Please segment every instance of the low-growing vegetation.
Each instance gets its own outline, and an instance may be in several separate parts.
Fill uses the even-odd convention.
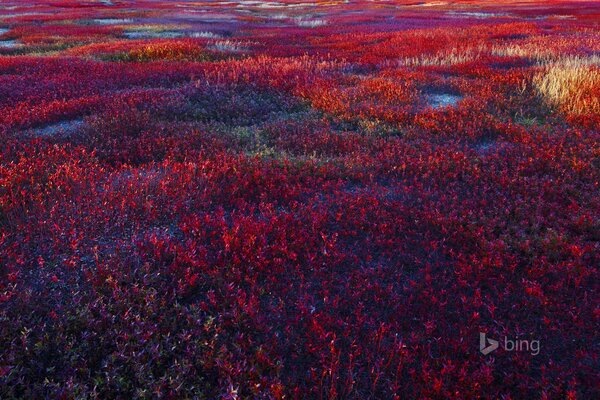
[[[594,2],[555,2],[263,1],[203,2],[167,1],[36,2],[13,0],[0,8],[0,399],[598,399],[600,211],[600,6]],[[515,338],[539,342],[539,352],[496,350],[486,355],[479,350],[482,332],[492,339]]]

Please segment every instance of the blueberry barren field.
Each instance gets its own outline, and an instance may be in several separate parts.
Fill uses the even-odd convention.
[[[600,131],[600,3],[591,1],[118,1],[0,1],[0,399],[599,399]]]

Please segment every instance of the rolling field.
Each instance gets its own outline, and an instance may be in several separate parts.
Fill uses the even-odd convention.
[[[599,399],[600,395],[600,2],[590,1],[125,1],[9,0],[0,2],[0,399]]]

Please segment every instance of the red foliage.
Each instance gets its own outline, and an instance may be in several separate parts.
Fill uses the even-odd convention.
[[[300,1],[240,2],[238,8],[217,2],[75,2],[47,0],[33,4],[20,0],[0,8],[0,274],[0,398],[287,398],[354,399],[598,398],[598,308],[600,137],[598,114],[572,114],[547,99],[534,83],[547,66],[568,60],[594,64],[599,50],[598,5],[592,2],[485,3],[481,2],[320,2],[310,7]],[[500,349],[488,355],[479,353],[479,334],[540,341],[540,354]],[[598,95],[593,91],[579,96],[590,104]]]

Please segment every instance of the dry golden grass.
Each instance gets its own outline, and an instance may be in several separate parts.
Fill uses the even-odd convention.
[[[491,54],[493,55],[507,57],[519,57],[531,59],[538,62],[545,63],[557,58],[557,56],[555,51],[551,49],[543,48],[534,44],[521,45],[513,44],[514,45],[502,46],[495,46],[491,48]]]
[[[475,61],[483,55],[485,50],[482,46],[477,47],[454,48],[442,51],[436,54],[424,55],[419,57],[405,58],[398,61],[401,66],[447,66],[461,64]]]
[[[598,64],[598,57],[581,58],[573,57],[560,60],[545,67],[544,71],[535,76],[534,83],[541,95],[551,104],[558,107],[564,111],[574,114],[583,114],[600,113],[600,68]]]

